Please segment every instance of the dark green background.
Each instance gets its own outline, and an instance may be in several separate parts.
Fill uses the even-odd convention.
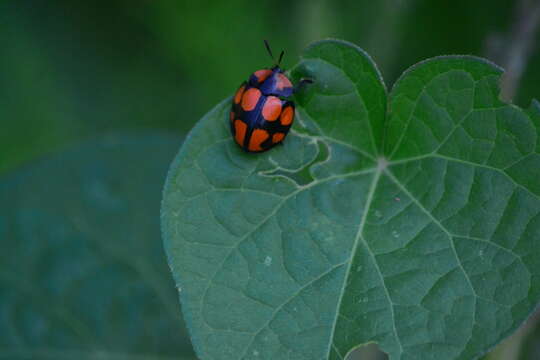
[[[211,106],[232,93],[237,85],[253,71],[271,63],[261,41],[267,38],[276,50],[285,49],[285,68],[293,65],[302,49],[313,40],[329,37],[341,38],[355,43],[369,52],[379,66],[388,86],[408,67],[425,58],[443,54],[471,54],[483,56],[494,52],[489,50],[490,39],[508,33],[513,19],[514,1],[493,0],[437,2],[426,0],[350,0],[252,1],[244,0],[210,1],[57,1],[34,0],[30,1],[1,1],[0,6],[0,122],[0,172],[4,172],[26,162],[89,137],[112,131],[161,129],[179,134],[185,133]],[[516,102],[525,106],[534,94],[540,94],[540,51],[538,46],[532,55]]]
[[[230,95],[249,73],[271,64],[261,41],[267,38],[276,51],[285,49],[284,67],[292,66],[303,48],[311,41],[328,37],[340,38],[356,43],[371,55],[380,67],[388,88],[406,68],[428,57],[445,54],[470,54],[487,57],[500,64],[509,44],[504,41],[514,22],[515,1],[492,0],[435,2],[431,0],[350,0],[250,1],[246,0],[202,1],[141,0],[137,1],[62,1],[4,1],[0,5],[0,180],[40,159],[62,151],[84,141],[110,134],[163,132],[179,136],[185,135],[197,120],[218,101]],[[526,107],[531,98],[540,96],[540,47],[536,41],[514,102]],[[539,347],[529,340],[529,348]],[[148,213],[148,217],[157,217],[158,213]]]

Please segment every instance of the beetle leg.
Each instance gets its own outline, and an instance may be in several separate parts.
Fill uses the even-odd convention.
[[[300,91],[305,84],[311,84],[315,81],[313,79],[307,78],[303,78],[294,86],[293,91],[293,93]]]

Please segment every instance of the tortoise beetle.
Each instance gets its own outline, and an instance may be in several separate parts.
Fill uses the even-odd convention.
[[[267,151],[283,141],[291,128],[295,114],[295,105],[293,101],[288,99],[305,83],[312,83],[310,79],[302,79],[295,88],[279,66],[285,52],[282,51],[276,63],[268,43],[265,39],[265,45],[270,57],[274,60],[275,64],[272,68],[255,71],[249,78],[249,80],[242,83],[233,97],[230,115],[230,126],[232,135],[236,143],[246,152],[255,153]]]

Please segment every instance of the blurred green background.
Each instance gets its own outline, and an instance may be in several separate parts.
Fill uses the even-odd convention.
[[[56,0],[12,1],[2,0],[0,6],[0,179],[12,183],[14,174],[31,171],[33,164],[85,142],[112,134],[157,133],[181,137],[215,104],[232,93],[241,81],[253,71],[271,64],[261,39],[268,39],[276,52],[285,48],[284,68],[292,67],[304,47],[312,41],[328,37],[341,38],[355,43],[366,50],[379,66],[388,88],[406,68],[428,57],[446,54],[470,54],[487,57],[500,65],[509,64],[515,54],[522,62],[523,75],[518,81],[514,103],[527,107],[531,98],[540,96],[540,44],[535,39],[538,1],[487,0],[435,2],[431,0],[346,0],[252,1],[242,0],[212,1],[128,0],[94,1]],[[529,338],[525,343],[533,355],[521,355],[521,359],[540,359],[539,344]],[[509,355],[492,355],[492,359],[514,359],[519,355]],[[53,172],[42,171],[40,176],[58,176]],[[159,241],[159,231],[155,229],[152,241]],[[13,239],[0,239],[8,247]],[[151,195],[159,200],[160,194],[156,189]],[[157,218],[159,214],[149,212],[147,216]],[[524,42],[525,50],[514,45]]]
[[[379,66],[388,86],[408,67],[425,58],[445,54],[471,54],[491,57],[496,63],[504,62],[505,36],[511,33],[517,1],[491,0],[436,2],[428,0],[343,0],[257,1],[239,0],[217,1],[172,1],[168,0],[124,1],[80,1],[60,0],[4,1],[0,1],[0,122],[0,173],[86,138],[113,131],[160,129],[178,134],[185,134],[201,116],[220,100],[232,93],[237,85],[253,71],[271,63],[261,40],[267,38],[276,50],[285,49],[285,68],[294,65],[300,52],[311,41],[328,37],[334,37],[352,41],[369,52]],[[527,105],[531,97],[540,92],[540,47],[535,46],[516,98],[518,104]]]

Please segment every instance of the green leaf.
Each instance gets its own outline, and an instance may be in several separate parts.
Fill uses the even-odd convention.
[[[224,101],[199,122],[180,151],[169,173],[162,209],[162,223],[166,249],[177,285],[183,288],[180,301],[200,359],[343,359],[353,349],[373,341],[393,359],[471,359],[482,355],[518,327],[537,305],[539,299],[540,251],[536,243],[540,238],[540,149],[537,141],[540,111],[536,104],[527,112],[498,100],[500,69],[484,60],[465,56],[438,57],[418,64],[402,75],[390,94],[387,109],[385,88],[376,68],[366,54],[351,44],[332,40],[312,44],[291,72],[292,78],[311,77],[315,82],[296,97],[298,115],[292,132],[281,147],[260,155],[245,154],[232,142],[227,126],[230,101]]]
[[[176,298],[177,292],[168,272],[160,240],[158,213],[161,189],[168,164],[179,142],[176,137],[157,135],[108,136],[28,167],[14,175],[0,181],[0,297],[0,359],[194,359]]]

